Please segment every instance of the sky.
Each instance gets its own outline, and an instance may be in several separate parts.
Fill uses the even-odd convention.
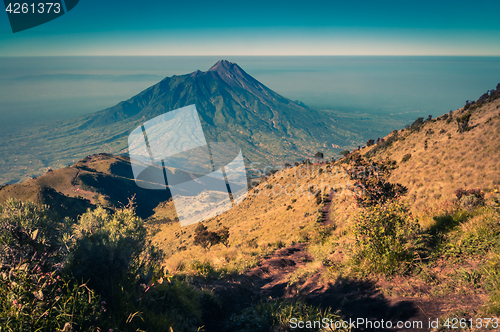
[[[82,0],[73,10],[55,20],[28,30],[12,33],[6,12],[0,14],[0,56],[126,55],[421,55],[500,56],[500,1],[426,1],[363,1],[303,1],[283,0],[224,1],[106,0]]]

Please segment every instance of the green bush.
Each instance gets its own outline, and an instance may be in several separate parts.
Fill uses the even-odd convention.
[[[470,210],[471,209],[479,206],[483,206],[485,203],[485,193],[478,189],[471,189],[467,190],[463,189],[459,189],[455,191],[455,192],[459,205],[462,207]]]
[[[151,280],[154,271],[158,269],[163,256],[162,252],[157,250],[146,238],[147,232],[141,219],[135,215],[134,210],[130,207],[111,213],[99,206],[94,210],[90,210],[81,216],[78,222],[74,227],[74,233],[67,245],[72,247],[67,259],[67,272],[75,276],[78,280],[89,281],[89,286],[97,291],[107,299],[113,298],[113,290],[118,281],[128,280],[134,283],[141,282],[145,283]]]
[[[112,213],[100,207],[84,213],[74,225],[69,219],[61,221],[46,208],[27,202],[9,200],[4,206],[0,206],[0,245],[2,252],[0,259],[0,331],[136,331],[168,331],[171,327],[175,331],[198,331],[203,324],[203,301],[209,294],[198,290],[178,278],[166,277],[159,264],[163,256],[147,239],[143,221],[136,216],[132,206]]]
[[[362,190],[355,193],[355,197],[359,206],[366,207],[372,207],[377,205],[384,204],[389,201],[396,199],[398,199],[406,194],[408,190],[407,187],[397,183],[392,183],[388,182],[381,178],[373,177],[369,177],[359,182],[362,184]]]
[[[493,258],[489,260],[483,268],[482,272],[486,277],[485,283],[485,287],[489,293],[489,298],[486,304],[485,310],[487,314],[500,315],[500,254],[496,253]]]
[[[69,220],[62,221],[44,206],[39,206],[30,202],[22,202],[10,199],[0,209],[0,330],[13,331],[55,331],[70,327],[88,331],[96,331],[100,320],[99,300],[95,293],[84,284],[79,284],[74,280],[61,274],[60,268],[66,251],[61,240],[69,237],[66,233],[69,225]]]
[[[408,129],[412,132],[416,132],[420,131],[420,130],[424,123],[424,118],[422,117],[418,117],[409,127],[408,125]]]
[[[350,151],[348,150],[344,150],[340,152],[340,155],[344,157],[347,157],[345,156],[349,155]]]
[[[496,248],[500,248],[500,215],[495,209],[487,207],[479,207],[472,210],[459,209],[453,214],[454,224],[463,224],[467,222],[467,227],[457,227],[454,231],[444,235],[440,245],[438,247],[438,255],[461,260],[476,257],[483,255],[489,251]]]
[[[226,326],[226,331],[252,332],[255,331],[294,331],[298,328],[292,328],[290,319],[294,318],[298,321],[321,321],[324,319],[335,322],[342,322],[341,317],[337,314],[332,312],[331,308],[321,309],[300,301],[266,301],[264,300],[251,307],[249,307],[238,314],[232,316]],[[310,328],[300,328],[301,331],[322,331],[322,327]],[[348,331],[350,330],[341,328],[336,331]]]
[[[179,277],[172,277],[170,278],[160,278],[153,284],[148,287],[144,285],[139,294],[136,300],[135,311],[131,311],[128,315],[123,330],[132,331],[169,331],[171,327],[175,331],[198,331],[203,324],[203,310],[208,310],[207,306],[203,307],[203,303],[211,295],[207,292],[198,290],[183,280]],[[210,304],[214,313],[217,308],[218,310],[216,301],[211,301]]]
[[[356,221],[354,228],[354,233],[356,240],[354,254],[354,263],[360,264],[370,272],[379,273],[387,275],[398,274],[402,274],[408,271],[417,253],[421,252],[424,246],[422,239],[422,235],[419,224],[412,216],[407,206],[397,202],[391,202],[384,205],[379,205],[367,208],[361,212]]]
[[[359,206],[366,207],[383,204],[388,201],[399,198],[407,193],[408,189],[403,185],[396,183],[391,183],[387,181],[391,171],[397,167],[396,161],[387,159],[380,161],[368,161],[358,153],[354,153],[348,157],[346,161],[350,162],[351,168],[347,170],[351,180],[356,181],[355,188],[355,198]]]
[[[84,331],[99,331],[101,315],[106,309],[104,304],[100,305],[98,296],[84,284],[80,285],[73,280],[66,280],[54,272],[50,273],[43,273],[38,265],[26,263],[0,275],[0,330],[20,332],[25,331],[61,331],[68,326],[75,330]]]
[[[462,133],[470,130],[472,128],[469,126],[469,122],[471,117],[471,113],[468,113],[466,114],[456,118],[456,120],[458,127],[457,131],[460,133]]]
[[[412,155],[410,154],[405,154],[403,157],[401,162],[406,162],[410,159]]]
[[[20,262],[30,260],[37,261],[41,264],[46,265],[54,264],[59,261],[62,247],[61,239],[68,225],[61,220],[45,206],[39,206],[31,202],[25,202],[9,199],[2,207],[0,204],[0,263],[2,269],[13,268]]]

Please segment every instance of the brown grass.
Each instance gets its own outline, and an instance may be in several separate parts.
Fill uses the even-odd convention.
[[[474,128],[469,131],[461,134],[457,132],[457,125],[455,119],[449,123],[439,120],[428,123],[418,132],[408,135],[406,129],[398,133],[406,139],[396,141],[390,148],[376,155],[376,159],[390,158],[397,161],[399,166],[391,175],[390,181],[401,183],[409,188],[407,199],[416,213],[429,206],[435,207],[454,198],[454,190],[461,188],[480,188],[488,193],[494,189],[494,185],[500,180],[498,169],[500,158],[500,113],[497,108],[500,104],[500,99],[475,111],[472,115],[470,125]],[[410,160],[405,163],[400,163],[405,154],[412,154]],[[462,108],[452,113],[454,118],[465,113]],[[364,154],[375,147],[371,147],[361,150]],[[429,147],[424,149],[424,142],[427,138]],[[429,135],[425,133],[430,129],[435,133]],[[451,134],[450,140],[447,134]]]

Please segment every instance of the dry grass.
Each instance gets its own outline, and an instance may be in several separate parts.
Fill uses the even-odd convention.
[[[229,248],[219,244],[207,250],[193,244],[195,225],[182,227],[176,222],[162,225],[160,230],[154,236],[153,241],[167,253],[166,265],[172,270],[178,270],[181,262],[188,267],[194,261],[208,262],[216,268],[232,271],[240,271],[251,266],[257,262],[258,258],[271,252],[280,247],[307,240],[318,225],[322,206],[317,204],[315,194],[318,188],[322,188],[321,192],[329,192],[329,188],[343,184],[345,180],[341,173],[326,171],[326,165],[322,165],[323,172],[319,175],[317,166],[308,166],[303,165],[292,169],[286,169],[271,176],[263,183],[249,191],[248,197],[241,203],[234,208],[218,216],[203,222],[209,231],[215,231],[224,227],[228,227],[230,232]],[[155,218],[159,219],[166,218],[175,219],[175,214],[172,203],[168,202],[157,208],[155,212]]]
[[[455,190],[462,188],[479,188],[488,193],[500,182],[499,170],[500,154],[500,112],[498,108],[500,99],[475,111],[472,115],[470,125],[474,128],[464,133],[458,133],[455,118],[464,113],[463,108],[453,112],[453,120],[449,123],[444,120],[433,121],[424,125],[419,132],[415,132],[407,136],[407,130],[400,131],[399,135],[406,139],[396,141],[391,147],[375,156],[376,159],[390,158],[397,161],[399,166],[391,175],[390,181],[400,183],[409,188],[407,199],[416,213],[423,216],[427,213],[420,213],[430,207],[438,207],[445,202],[453,199]],[[408,162],[400,162],[405,154],[412,154]],[[361,150],[364,154],[375,147],[371,147]],[[426,139],[428,148],[424,149]]]

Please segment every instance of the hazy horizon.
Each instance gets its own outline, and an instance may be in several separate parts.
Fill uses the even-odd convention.
[[[292,100],[299,100],[316,109],[334,109],[344,112],[391,115],[399,121],[410,121],[418,116],[439,115],[462,106],[467,99],[476,99],[487,90],[495,88],[500,81],[500,57],[408,57],[372,56],[268,57],[203,56],[183,57],[170,56],[160,57],[99,56],[39,57],[4,58],[0,63],[0,114],[3,120],[2,129],[28,126],[34,123],[68,119],[102,110],[132,97],[167,76],[188,74],[197,70],[206,71],[221,58],[236,62],[249,74],[273,90]]]

